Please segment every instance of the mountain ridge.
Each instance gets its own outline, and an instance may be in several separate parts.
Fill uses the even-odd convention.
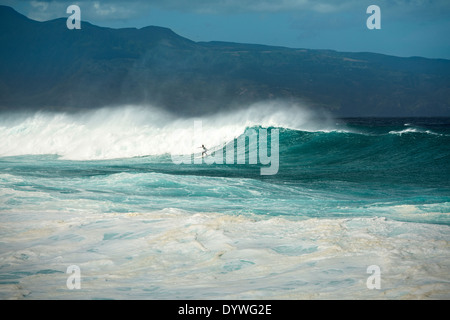
[[[207,42],[196,42],[178,35],[169,28],[153,26],[117,29],[101,27],[82,21],[81,30],[67,30],[65,17],[39,23],[27,18],[10,7],[0,6],[0,62],[0,110],[21,109],[67,110],[72,111],[127,104],[154,104],[175,113],[194,115],[222,110],[264,100],[285,100],[304,103],[314,108],[328,111],[340,116],[450,116],[450,60],[415,57],[404,58],[368,52],[340,52],[332,50],[319,50],[215,41]]]

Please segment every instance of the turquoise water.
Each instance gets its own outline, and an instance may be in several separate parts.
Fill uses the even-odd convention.
[[[1,125],[2,147],[0,162],[0,298],[144,299],[151,298],[415,298],[450,297],[449,259],[450,189],[450,119],[333,119],[318,130],[286,127],[279,123],[241,124],[236,132],[262,128],[279,131],[279,170],[275,175],[260,175],[261,164],[174,164],[168,149],[145,155],[137,142],[151,138],[156,129],[142,123],[119,123],[122,135],[139,136],[141,140],[120,140],[110,124],[99,129],[92,121],[44,115],[39,118],[24,118]],[[381,266],[383,283],[381,290],[368,290],[366,267],[374,264]],[[74,264],[81,268],[82,286],[81,290],[68,290],[66,268]],[[105,136],[115,142],[113,146],[104,143]],[[113,157],[108,156],[111,149],[116,150]],[[122,152],[127,157],[115,157]]]

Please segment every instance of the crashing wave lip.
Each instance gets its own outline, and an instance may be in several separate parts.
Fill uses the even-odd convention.
[[[0,156],[36,155],[53,154],[65,160],[106,160],[170,154],[190,154],[197,152],[202,144],[210,148],[220,145],[242,135],[247,127],[255,126],[293,128],[300,130],[330,129],[329,119],[323,120],[301,106],[280,103],[259,103],[240,110],[229,111],[197,118],[180,118],[153,106],[130,106],[103,108],[76,114],[41,112],[26,114],[8,113],[8,119],[0,119]],[[198,140],[192,140],[196,130],[195,124],[199,120],[202,124],[202,133]]]
[[[402,130],[398,131],[392,130],[394,131],[389,131],[389,134],[394,134],[399,135],[411,133],[427,134],[439,136],[443,136],[443,134],[441,134],[434,132],[430,130],[423,130],[415,128],[409,128]]]

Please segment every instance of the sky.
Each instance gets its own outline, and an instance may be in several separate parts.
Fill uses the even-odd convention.
[[[179,35],[195,41],[224,41],[282,46],[293,48],[326,49],[349,52],[373,52],[404,57],[417,56],[450,59],[450,0],[262,0],[131,0],[127,1],[109,0],[87,1],[27,1],[0,0],[0,4],[11,6],[19,12],[34,20],[43,21],[70,16],[66,11],[68,6],[74,4],[79,6],[81,11],[81,22],[86,21],[99,26],[115,28],[132,27],[140,28],[152,25],[170,28]],[[380,9],[380,19],[381,29],[369,29],[366,23],[372,14],[366,12],[369,5],[377,5]]]

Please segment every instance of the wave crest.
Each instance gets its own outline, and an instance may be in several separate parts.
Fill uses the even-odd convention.
[[[153,107],[126,106],[118,108],[104,108],[76,114],[41,112],[30,114],[7,114],[0,123],[0,156],[55,154],[70,160],[96,160],[168,154],[189,154],[200,151],[193,144],[194,122],[200,120],[202,124],[201,140],[207,147],[214,147],[232,140],[245,132],[246,128],[254,126],[288,128],[307,131],[322,130],[332,130],[330,118],[319,116],[303,107],[279,102],[255,104],[246,109],[194,118],[181,118],[157,108]]]

